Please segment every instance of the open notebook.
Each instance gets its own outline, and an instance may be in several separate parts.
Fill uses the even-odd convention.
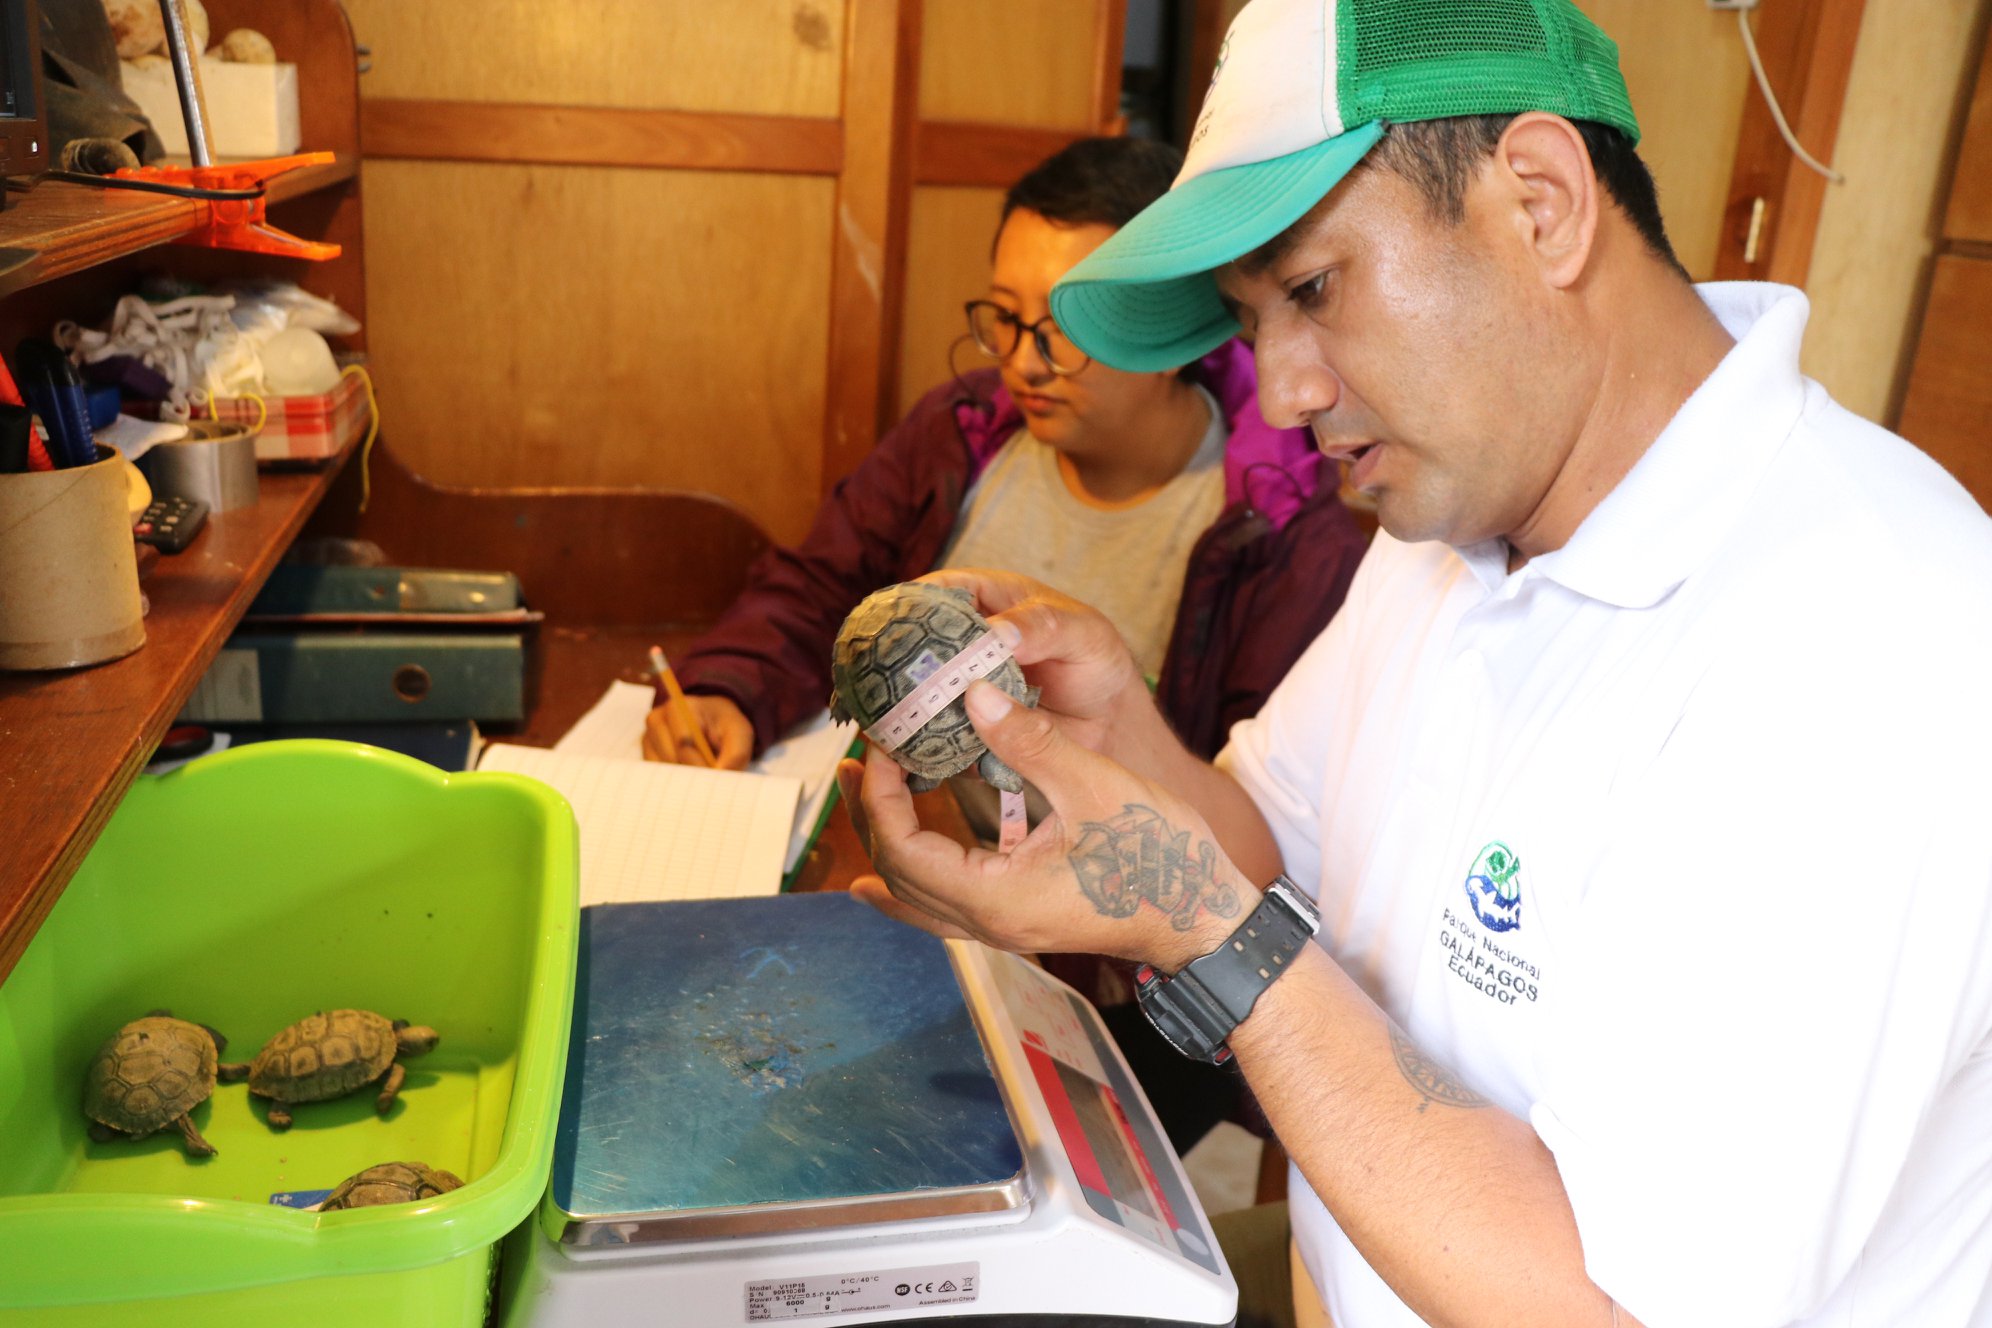
[[[794,813],[782,868],[784,874],[793,871],[819,830],[835,788],[835,769],[859,734],[855,723],[832,724],[826,710],[798,727],[768,749],[748,768],[758,774],[790,777],[801,782],[801,796]],[[626,761],[642,761],[641,744],[645,720],[654,703],[652,687],[616,681],[612,683],[590,711],[553,745],[556,752]]]
[[[560,792],[572,806],[581,831],[581,904],[735,897],[778,893],[802,787],[798,779],[592,756],[493,742],[479,759],[479,770],[512,772],[541,780]]]

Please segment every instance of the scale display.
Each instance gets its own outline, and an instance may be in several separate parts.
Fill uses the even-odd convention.
[[[1043,1097],[1057,1139],[1073,1169],[1087,1206],[1100,1216],[1214,1273],[1220,1272],[1211,1235],[1197,1204],[1165,1160],[1170,1150],[1149,1113],[1126,1106],[1137,1101],[1136,1090],[1120,1059],[1111,1051],[1103,1028],[1078,996],[1033,967],[1001,955],[989,966],[1011,1018],[1018,1023],[1022,1055]]]

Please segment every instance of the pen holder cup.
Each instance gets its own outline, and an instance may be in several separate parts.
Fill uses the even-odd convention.
[[[189,421],[190,434],[182,440],[154,445],[140,461],[155,492],[162,496],[200,500],[216,513],[254,505],[258,497],[256,431],[244,425],[209,419]]]
[[[124,656],[144,644],[145,634],[127,499],[126,465],[115,451],[100,445],[93,465],[48,471],[0,475],[0,670],[49,670],[93,664]]]

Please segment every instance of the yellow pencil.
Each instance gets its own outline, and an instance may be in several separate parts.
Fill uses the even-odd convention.
[[[669,706],[681,729],[692,736],[697,752],[708,768],[719,768],[719,763],[706,738],[702,725],[670,667],[661,647],[653,645],[650,650],[651,663],[667,692]]]

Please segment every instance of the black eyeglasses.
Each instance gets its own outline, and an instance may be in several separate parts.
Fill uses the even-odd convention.
[[[1016,313],[993,301],[975,300],[965,305],[971,337],[980,352],[992,359],[1004,361],[1015,351],[1025,333],[1029,333],[1039,353],[1053,373],[1063,376],[1078,374],[1090,364],[1090,358],[1066,337],[1049,314],[1033,323],[1025,324]]]

